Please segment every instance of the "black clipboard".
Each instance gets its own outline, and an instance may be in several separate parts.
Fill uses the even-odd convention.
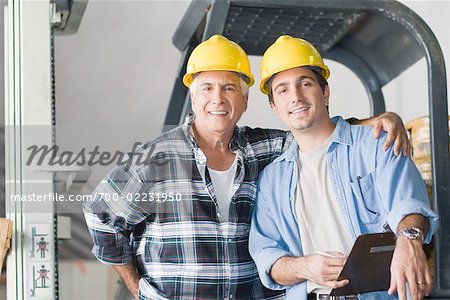
[[[362,293],[388,290],[390,285],[390,266],[395,246],[395,235],[391,232],[384,232],[386,233],[367,234],[359,236],[356,240],[353,246],[345,265],[337,280],[349,279],[349,283],[346,286],[332,290],[330,294],[332,296],[354,295]]]

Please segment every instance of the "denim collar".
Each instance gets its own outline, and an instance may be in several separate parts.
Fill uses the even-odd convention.
[[[351,125],[347,122],[340,116],[336,116],[331,119],[332,122],[336,124],[336,127],[332,134],[328,151],[332,150],[337,144],[341,144],[351,146],[352,144],[352,140],[350,128]],[[295,139],[291,133],[288,134],[288,139],[292,141],[289,148],[281,156],[274,160],[274,162],[279,162],[284,160],[289,161],[295,161],[297,157],[298,153],[298,145]]]

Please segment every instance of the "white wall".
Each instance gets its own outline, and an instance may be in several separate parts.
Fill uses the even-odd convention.
[[[118,276],[115,272],[113,272],[110,266],[99,263],[93,260],[89,261],[85,260],[65,260],[59,262],[59,268],[60,280],[59,293],[60,299],[71,300],[79,299],[88,300],[92,300],[113,299]]]

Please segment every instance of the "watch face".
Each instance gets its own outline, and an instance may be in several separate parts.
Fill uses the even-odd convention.
[[[403,235],[410,239],[417,239],[421,238],[422,234],[422,231],[420,229],[413,227],[412,227],[404,230],[402,235]]]
[[[413,235],[420,235],[420,232],[415,228],[408,228],[407,231],[408,234]]]

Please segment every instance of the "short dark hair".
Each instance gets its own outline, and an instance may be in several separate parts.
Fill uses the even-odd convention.
[[[328,84],[327,80],[321,75],[322,71],[323,70],[319,67],[313,66],[304,66],[307,68],[311,70],[315,76],[316,79],[323,93],[325,92],[325,88]],[[268,94],[269,102],[272,105],[274,101],[273,97],[272,84],[273,78],[279,73],[277,73],[273,75],[268,79],[266,84],[267,84],[269,92]]]

